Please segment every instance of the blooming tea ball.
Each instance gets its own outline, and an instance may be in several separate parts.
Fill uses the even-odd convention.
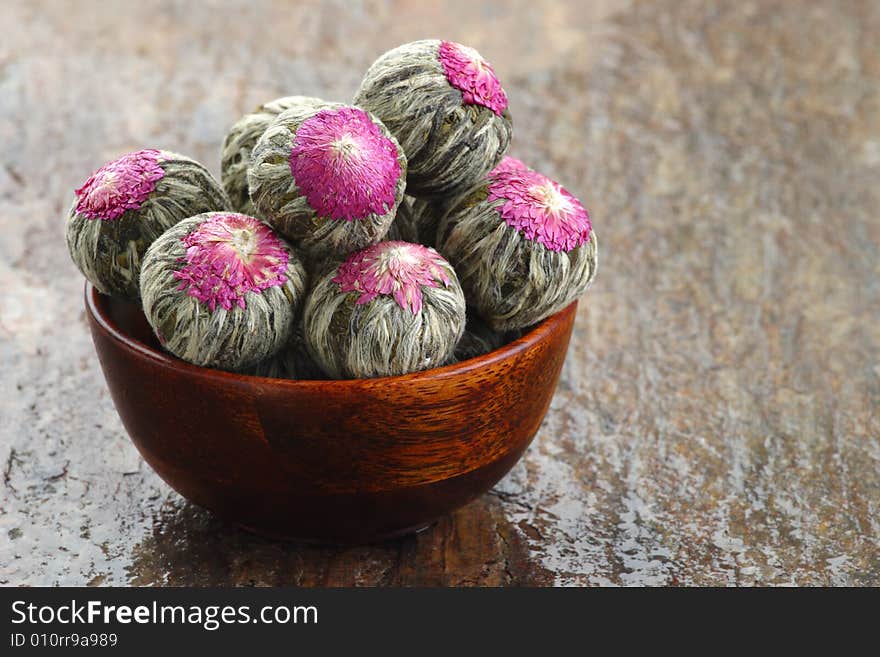
[[[467,191],[463,193],[446,198],[430,200],[413,198],[407,195],[400,207],[388,235],[387,239],[400,239],[419,243],[425,245],[436,247],[436,241],[437,229],[443,216],[467,195]],[[519,160],[506,155],[492,171],[493,174],[510,170],[526,170],[530,168]]]
[[[431,246],[433,241],[433,235],[430,240],[425,242],[421,225],[421,212],[425,206],[424,202],[409,196],[405,195],[392,222],[384,240],[389,241],[403,241]]]
[[[433,249],[421,245],[391,240],[374,245],[355,253],[320,278],[307,298],[304,313],[304,329],[307,348],[318,365],[332,378],[360,378],[398,375],[442,365],[449,359],[465,328],[465,301],[455,273],[450,265]]]
[[[287,353],[282,348],[282,351],[255,365],[238,371],[238,373],[258,377],[281,379],[289,379],[294,380],[298,378],[295,363],[289,358]]]
[[[437,234],[437,248],[455,267],[469,301],[492,328],[501,331],[526,328],[559,311],[587,290],[595,276],[597,261],[597,242],[588,213],[581,203],[558,183],[530,169],[504,167],[490,173],[485,182],[475,188],[442,217]]]
[[[187,157],[166,151],[147,149],[130,153],[106,164],[92,174],[75,193],[76,199],[69,211],[66,226],[66,242],[73,261],[86,278],[102,293],[137,299],[139,295],[139,274],[143,257],[148,247],[167,229],[183,219],[203,212],[228,209],[229,202],[223,190],[204,166]]]
[[[474,49],[450,41],[422,40],[402,45],[381,55],[368,70],[354,99],[355,104],[375,114],[397,138],[408,159],[407,193],[420,198],[440,198],[459,193],[485,176],[501,159],[509,147],[512,131],[507,97],[491,65]]]
[[[493,330],[474,313],[468,309],[466,328],[454,351],[454,359],[459,362],[492,352],[510,341],[519,337],[519,332],[502,332]]]
[[[302,320],[296,322],[291,337],[278,353],[250,368],[244,369],[242,373],[254,376],[285,379],[312,380],[322,380],[328,378],[313,360],[307,350],[303,335]]]
[[[259,215],[313,260],[342,256],[380,241],[386,234],[404,195],[407,165],[406,159],[396,140],[376,118],[361,109],[336,103],[327,103],[313,106],[305,105],[293,107],[281,113],[260,138],[254,148],[248,174],[251,198]]]
[[[251,216],[255,215],[255,209],[249,195],[247,179],[247,171],[253,149],[258,140],[279,114],[285,110],[295,106],[317,105],[324,102],[316,98],[301,96],[290,96],[280,98],[259,106],[254,112],[245,115],[234,124],[225,138],[221,158],[221,182],[231,201],[232,209]]]
[[[163,347],[183,360],[199,365],[231,370],[243,370],[254,366],[279,352],[289,340],[306,288],[306,271],[293,251],[270,227],[254,218],[237,213],[211,212],[189,218],[172,227],[153,243],[144,259],[141,280],[141,296],[146,317]]]

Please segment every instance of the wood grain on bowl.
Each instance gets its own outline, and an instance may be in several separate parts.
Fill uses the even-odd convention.
[[[519,339],[489,354],[453,365],[398,377],[329,381],[292,381],[246,376],[194,366],[162,353],[138,305],[102,295],[87,285],[86,305],[94,343],[117,411],[137,448],[159,475],[185,497],[232,522],[269,536],[328,542],[371,542],[419,529],[489,490],[517,461],[534,436],[548,408],[561,370],[575,317],[576,303],[538,325]]]

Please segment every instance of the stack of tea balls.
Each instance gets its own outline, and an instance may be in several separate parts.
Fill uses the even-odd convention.
[[[276,378],[360,378],[399,375],[444,365],[492,351],[585,293],[596,273],[597,245],[589,214],[580,201],[558,183],[506,154],[513,134],[508,99],[492,67],[476,50],[450,41],[424,40],[403,45],[382,55],[367,72],[350,105],[304,96],[279,97],[240,119],[224,139],[220,183],[197,161],[168,151],[146,149],[124,155],[95,171],[77,191],[67,219],[67,243],[74,263],[99,292],[138,301],[161,346],[170,353],[195,365]]]

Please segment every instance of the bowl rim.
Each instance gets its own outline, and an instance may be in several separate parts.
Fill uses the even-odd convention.
[[[86,281],[84,292],[86,310],[102,332],[128,351],[148,360],[161,367],[208,379],[225,380],[231,383],[253,384],[258,383],[265,385],[269,382],[277,386],[304,389],[316,389],[325,388],[329,385],[340,388],[355,388],[367,385],[386,385],[392,382],[412,383],[460,376],[509,359],[535,346],[565,323],[568,318],[576,312],[577,300],[534,326],[518,338],[488,353],[459,362],[402,375],[351,379],[287,379],[250,375],[199,366],[157,350],[127,334],[103,310],[104,306],[112,297],[100,293],[90,282]]]

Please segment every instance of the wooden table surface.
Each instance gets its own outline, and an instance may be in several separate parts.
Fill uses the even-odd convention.
[[[714,584],[880,584],[880,48],[880,4],[873,2],[576,2],[399,2],[2,2],[0,13],[0,343],[0,584],[301,585]],[[97,364],[83,315],[82,282],[63,246],[63,218],[74,188],[99,164],[129,150],[152,146],[188,153],[218,172],[220,140],[237,117],[263,101],[293,93],[348,101],[370,61],[391,46],[430,35],[472,44],[493,62],[508,92],[515,126],[513,154],[561,181],[590,207],[600,240],[600,274],[581,307],[563,376],[547,419],[523,461],[489,494],[419,535],[385,545],[347,549],[306,547],[263,540],[229,528],[173,493],[140,459],[117,418]]]

